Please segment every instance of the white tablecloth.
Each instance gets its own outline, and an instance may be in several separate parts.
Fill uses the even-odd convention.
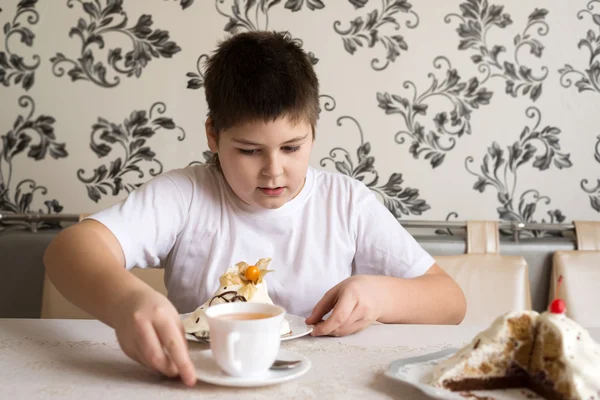
[[[281,343],[283,348],[303,354],[311,360],[312,368],[307,374],[295,380],[275,386],[247,389],[221,387],[199,382],[192,388],[188,388],[179,381],[165,378],[131,361],[120,350],[113,330],[98,321],[84,320],[40,320],[0,319],[0,399],[74,399],[81,400],[104,399],[237,399],[391,399],[402,398],[413,399],[426,398],[416,389],[382,375],[389,364],[396,359],[419,355],[449,347],[458,347],[468,342],[483,326],[374,325],[362,332],[343,338],[324,337],[318,338],[306,337]],[[206,349],[208,345],[189,343],[192,360],[195,352]],[[596,340],[600,340],[600,329],[589,330]]]

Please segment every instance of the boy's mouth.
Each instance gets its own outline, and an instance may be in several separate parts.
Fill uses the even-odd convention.
[[[282,194],[285,188],[286,187],[276,187],[272,188],[266,187],[261,187],[257,188],[265,195],[270,196],[278,196]]]

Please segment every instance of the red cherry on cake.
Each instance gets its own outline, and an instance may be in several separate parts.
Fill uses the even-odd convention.
[[[556,314],[560,314],[564,313],[566,309],[566,305],[564,301],[563,300],[559,298],[560,299],[556,299],[551,303],[550,310],[551,312]]]
[[[561,275],[558,279],[558,283],[556,288],[555,291],[555,300],[553,300],[550,306],[550,312],[557,314],[561,314],[565,312],[566,308],[566,305],[563,299],[558,298],[558,290],[563,280],[563,276]]]

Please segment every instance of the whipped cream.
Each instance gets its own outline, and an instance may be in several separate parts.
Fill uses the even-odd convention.
[[[552,351],[552,358],[556,357],[556,364],[564,366],[560,369],[559,376],[553,380],[555,387],[560,387],[569,391],[572,399],[598,399],[600,394],[600,345],[594,341],[587,330],[563,313],[544,312],[540,314],[534,311],[520,311],[508,313],[497,318],[489,328],[475,336],[471,342],[449,358],[435,366],[432,376],[432,385],[444,388],[444,381],[458,381],[468,378],[488,378],[505,376],[507,368],[518,359],[514,357],[521,346],[527,343],[533,344],[537,350],[543,349]],[[534,378],[542,371],[547,374],[543,366],[536,367],[541,357],[549,356],[548,354],[538,355],[535,350],[524,358],[529,365],[520,365]],[[530,333],[521,332],[517,338],[511,330],[512,319],[516,321],[524,316],[531,319]],[[544,347],[544,340],[552,340],[552,344]]]
[[[575,398],[586,399],[599,398],[600,390],[600,345],[593,340],[588,331],[564,314],[557,314],[549,312],[545,312],[540,315],[539,322],[539,340],[544,340],[546,331],[551,331],[561,338],[561,348],[559,352],[559,360],[564,366],[556,384],[557,386],[564,382],[568,384]],[[534,375],[536,371],[531,371]]]
[[[432,382],[434,386],[443,387],[444,380],[460,380],[467,378],[499,377],[505,376],[507,367],[515,358],[515,354],[526,341],[519,341],[510,353],[506,354],[506,350],[509,346],[508,342],[514,337],[510,333],[509,320],[522,318],[525,316],[531,319],[531,331],[529,335],[529,340],[533,339],[533,330],[539,314],[534,311],[515,311],[503,315],[495,319],[488,329],[481,332],[473,338],[471,342],[449,358],[437,364],[433,371]],[[523,370],[527,370],[528,365],[522,365]],[[485,367],[481,368],[484,363]]]

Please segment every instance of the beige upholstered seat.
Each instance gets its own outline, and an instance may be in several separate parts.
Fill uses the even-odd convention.
[[[531,309],[531,299],[528,266],[524,258],[519,256],[505,256],[499,254],[499,234],[497,222],[477,221],[468,221],[467,226],[467,254],[452,256],[435,256],[438,265],[457,281],[465,294],[467,302],[467,311],[462,324],[487,324],[500,315],[511,310]]]
[[[41,318],[74,319],[94,319],[90,315],[77,307],[64,298],[45,274],[44,279],[44,283],[42,297]],[[156,268],[149,269],[134,268],[130,271],[136,276],[153,288],[166,296],[167,292],[164,282],[164,270]],[[81,215],[80,221],[86,216]]]
[[[566,315],[585,327],[600,327],[600,292],[598,288],[600,281],[600,222],[593,222],[575,221],[577,240],[577,250],[571,251],[557,251],[553,257],[553,265],[549,297],[550,303],[555,297],[558,278],[562,275],[563,280],[558,290],[558,296],[566,302]]]

